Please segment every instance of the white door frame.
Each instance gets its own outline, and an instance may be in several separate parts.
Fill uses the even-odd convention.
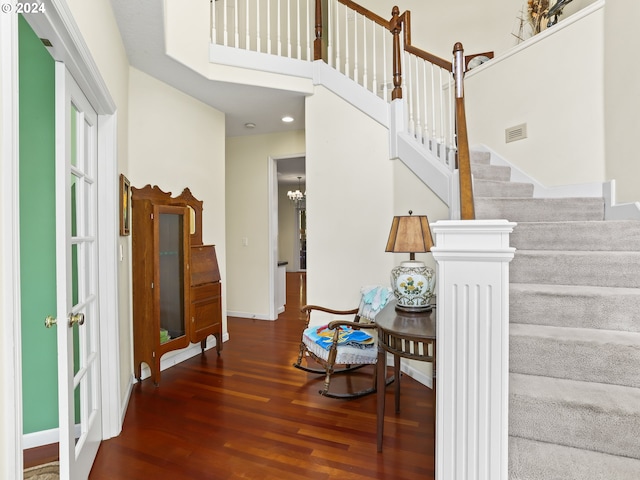
[[[282,155],[268,158],[268,175],[269,191],[268,195],[269,229],[268,233],[269,237],[269,276],[270,280],[269,285],[269,318],[273,320],[277,320],[278,315],[275,295],[276,287],[278,283],[278,233],[279,229],[278,224],[278,194],[277,161],[290,158],[305,157],[306,153],[297,153],[299,154]]]
[[[122,422],[120,380],[117,271],[118,197],[116,142],[117,123],[116,106],[66,3],[62,0],[44,0],[45,12],[24,16],[39,37],[49,39],[53,46],[50,51],[55,60],[64,62],[80,86],[99,116],[98,180],[100,184],[98,203],[99,217],[98,234],[101,251],[100,258],[100,317],[104,319],[101,328],[102,399],[103,438],[109,438],[120,433]],[[21,479],[23,470],[22,435],[23,417],[22,413],[21,344],[19,203],[18,98],[18,33],[17,14],[1,14],[0,19],[0,143],[0,163],[2,190],[0,194],[2,237],[0,245],[2,254],[0,300],[3,323],[3,334],[0,338],[3,353],[0,368],[0,384],[2,388],[1,412],[3,428],[0,434],[0,477]]]
[[[23,478],[16,473],[22,471],[22,397],[21,366],[20,293],[19,234],[18,143],[18,29],[17,16],[2,14],[0,18],[0,194],[1,249],[0,264],[0,305],[3,330],[0,340],[2,355],[0,362],[1,419],[0,438],[0,478]]]

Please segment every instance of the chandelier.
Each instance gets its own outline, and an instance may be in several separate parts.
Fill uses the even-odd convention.
[[[304,201],[306,192],[304,193],[301,192],[300,185],[301,176],[298,176],[298,189],[294,191],[290,190],[287,193],[288,198],[296,204],[296,205]]]

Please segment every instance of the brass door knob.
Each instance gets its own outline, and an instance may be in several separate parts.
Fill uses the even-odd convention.
[[[85,321],[85,317],[83,313],[78,313],[74,314],[70,314],[69,317],[69,327],[73,327],[74,324],[83,325]]]
[[[57,324],[57,319],[54,317],[50,315],[46,317],[44,321],[44,324],[46,328],[51,328],[52,326]]]

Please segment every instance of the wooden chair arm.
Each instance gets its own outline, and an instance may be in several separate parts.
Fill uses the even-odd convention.
[[[349,310],[337,310],[315,305],[306,305],[301,308],[301,312],[305,313],[310,314],[310,312],[314,310],[321,311],[327,313],[339,315],[344,315],[355,314],[358,312],[358,308],[353,309]]]

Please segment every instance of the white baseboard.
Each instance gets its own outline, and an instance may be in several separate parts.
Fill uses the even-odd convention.
[[[121,404],[120,409],[120,426],[122,427],[128,407],[129,402],[130,400],[133,387],[136,382],[135,375],[134,377],[133,372],[130,376],[129,381],[127,388],[127,392]]]
[[[186,348],[169,352],[161,357],[160,366],[160,371],[163,371],[201,353],[202,349],[200,343],[195,344],[191,344]],[[210,335],[207,338],[205,349],[207,351],[216,346],[216,338]],[[141,370],[141,381],[151,376],[150,368],[144,363]],[[229,340],[228,332],[223,334],[222,339],[223,343]]]
[[[252,319],[259,320],[263,320],[274,321],[278,318],[269,318],[269,315],[258,314],[247,312],[231,311],[227,311],[227,317],[235,317]]]
[[[59,431],[58,427],[53,429],[45,430],[31,433],[23,435],[23,449],[28,449],[38,447],[55,443],[59,443]]]
[[[426,386],[431,389],[433,388],[432,378],[420,371],[411,366],[408,362],[401,362],[401,372],[409,376],[418,382]],[[387,365],[393,365],[393,355],[388,354],[387,359]]]

